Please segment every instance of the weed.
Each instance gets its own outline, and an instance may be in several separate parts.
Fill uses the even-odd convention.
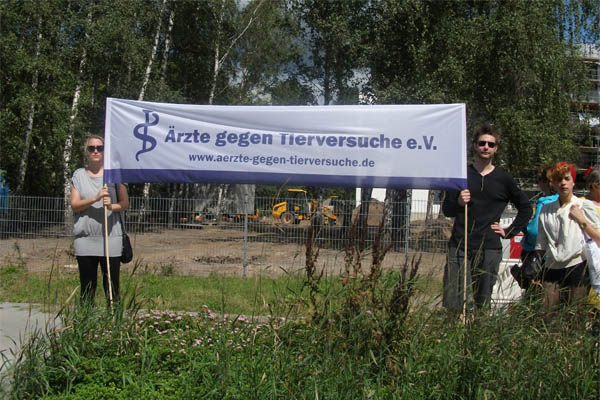
[[[331,285],[325,291],[321,284],[322,274],[317,269],[318,249],[315,249],[315,231],[312,226],[308,231],[306,246],[305,284],[312,309],[312,317],[309,323],[311,331],[315,336],[305,340],[316,343],[326,338],[327,348],[314,351],[322,351],[339,361],[339,356],[331,354],[333,350],[353,359],[358,358],[370,359],[379,369],[383,365],[389,364],[396,365],[393,361],[400,342],[404,339],[410,330],[405,327],[409,313],[412,298],[416,290],[417,275],[420,259],[413,258],[411,262],[407,261],[399,272],[383,273],[382,263],[391,246],[386,241],[385,217],[381,220],[376,237],[370,249],[366,243],[366,229],[359,226],[361,220],[359,217],[349,228],[345,252],[345,271],[338,279],[339,285]],[[371,256],[368,268],[364,268],[369,252]]]
[[[18,263],[18,266],[23,267],[25,267],[26,264],[22,254],[20,246],[18,242],[19,241],[15,241],[13,245],[14,250],[16,254],[16,258]]]
[[[0,267],[0,276],[6,276],[18,273],[18,272],[22,271],[23,267],[21,266],[11,265],[6,266]]]
[[[321,311],[318,303],[319,299],[318,298],[321,293],[320,288],[320,283],[323,276],[323,269],[319,273],[317,270],[317,261],[319,252],[319,248],[315,248],[315,232],[316,234],[315,224],[311,224],[307,232],[305,259],[305,285],[309,290],[309,298],[313,308],[313,318],[318,320],[321,316]]]
[[[165,276],[174,276],[175,274],[175,266],[172,264],[161,264],[160,267],[160,275]]]
[[[148,270],[148,264],[144,262],[145,261],[141,258],[136,258],[133,263],[133,267],[130,272],[130,277],[134,276],[137,271],[141,269],[145,273],[147,274]]]
[[[75,258],[74,241],[71,241],[67,250],[66,251],[67,255],[72,258]]]

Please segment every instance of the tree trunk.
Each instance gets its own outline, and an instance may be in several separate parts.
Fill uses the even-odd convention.
[[[19,169],[17,185],[16,186],[16,193],[21,195],[25,179],[27,167],[29,151],[31,143],[35,110],[35,100],[32,100],[28,117],[27,129],[26,129],[24,146]],[[42,37],[42,20],[40,15],[38,22],[38,31],[35,52],[34,59],[37,63],[40,53],[40,45]],[[33,74],[31,87],[34,98],[36,97],[39,75],[39,70],[36,64]]]
[[[446,195],[446,191],[442,191],[441,193],[440,200],[440,206],[439,211],[437,217],[437,219],[444,219],[445,217],[445,216],[442,210],[442,205],[445,199]]]
[[[425,227],[429,226],[433,218],[433,205],[435,194],[434,190],[429,190],[428,192],[428,196],[426,212],[425,221]]]
[[[355,195],[356,189],[346,188],[344,191],[344,200],[342,204],[342,214],[343,238],[348,241],[350,233],[352,221],[352,212],[354,208],[355,202]]]
[[[423,229],[419,242],[419,250],[424,251],[431,251],[432,247],[432,240],[434,228],[432,227],[433,217],[433,205],[435,194],[435,190],[429,190],[428,195],[425,218]]]
[[[163,51],[161,68],[160,73],[160,86],[161,92],[164,87],[166,75],[166,71],[168,59],[168,55],[170,50],[171,38],[172,31],[174,24],[175,11],[172,9],[169,16],[168,24],[164,47]]]
[[[264,0],[261,0],[254,9],[251,16],[245,26],[237,36],[233,38],[221,56],[221,45],[222,27],[225,15],[226,0],[222,0],[220,11],[218,15],[217,25],[217,29],[214,40],[215,46],[213,64],[213,71],[211,79],[211,86],[208,101],[209,106],[213,104],[216,92],[218,77],[222,67],[230,52],[236,44],[245,34],[248,29],[252,26],[256,19],[257,12],[264,2]],[[223,193],[238,192],[238,190],[245,191],[254,191],[254,188],[250,188],[251,185],[244,185],[235,189],[231,188],[230,185],[219,185],[218,199],[216,207],[217,219],[222,211],[222,203],[224,199]],[[194,191],[200,191],[199,185],[195,185]]]
[[[169,16],[166,36],[165,37],[165,42],[162,57],[162,62],[160,72],[160,92],[162,92],[165,86],[166,72],[169,50],[170,52],[171,36],[174,23],[175,10],[172,9]],[[182,184],[174,184],[170,185],[170,195],[168,215],[168,224],[169,228],[172,228],[174,221],[173,215],[175,200],[177,198],[181,198],[182,192]]]
[[[217,30],[215,34],[215,46],[213,62],[213,68],[211,80],[211,86],[209,94],[208,102],[209,106],[213,104],[216,89],[217,79],[219,73],[221,68],[220,53],[220,42],[222,30],[222,25],[224,17],[225,7],[226,0],[222,0],[221,9],[218,16],[217,25]]]
[[[323,91],[324,101],[324,105],[329,105],[332,99],[331,80],[330,68],[329,61],[329,54],[326,53],[324,63]],[[330,50],[325,50],[328,52]]]
[[[372,188],[362,188],[361,193],[361,201],[359,213],[358,217],[357,236],[359,239],[359,248],[362,252],[365,248],[368,237],[368,223],[369,209],[371,200],[372,192]]]
[[[169,204],[168,215],[167,219],[168,221],[168,227],[172,228],[174,223],[176,223],[174,216],[176,199],[183,199],[183,184],[173,183],[175,184],[170,185],[170,189],[171,193]],[[182,204],[178,204],[177,210],[180,214],[183,210],[186,214],[184,215],[191,214],[187,208],[182,208]]]
[[[394,250],[398,251],[404,248],[406,243],[409,220],[408,194],[407,190],[393,189],[389,189],[386,194],[389,199],[389,207],[391,207],[390,220],[391,218],[390,232]]]
[[[264,0],[261,0],[253,10],[251,16],[246,24],[239,34],[234,38],[231,41],[221,57],[221,49],[220,45],[222,32],[222,28],[225,12],[226,0],[222,0],[220,13],[219,14],[217,24],[217,31],[215,34],[215,47],[213,65],[213,72],[208,102],[209,106],[213,104],[216,91],[217,79],[221,69],[230,52],[239,40],[244,36],[247,31],[253,24],[257,18],[256,16],[258,11],[264,2]]]
[[[138,98],[139,101],[143,101],[145,94],[146,89],[149,82],[153,64],[156,58],[160,36],[162,24],[163,15],[165,8],[167,0],[163,0],[160,11],[159,16],[157,27],[155,33],[154,42],[150,58],[149,58],[144,77],[142,85]]]
[[[225,189],[225,184],[221,185],[219,185],[218,192],[217,202],[216,207],[216,218],[218,222],[222,213],[223,194]]]
[[[87,46],[89,39],[89,28],[92,22],[92,11],[90,6],[88,12],[86,30],[82,47],[82,54],[79,66],[77,83],[75,89],[73,97],[71,112],[69,119],[69,124],[63,151],[64,163],[63,174],[64,212],[65,230],[68,235],[72,230],[73,216],[69,199],[70,197],[70,186],[71,188],[70,175],[71,171],[69,166],[72,154],[73,141],[75,128],[75,123],[78,112],[78,105],[83,83],[83,74],[87,61]]]
[[[143,101],[151,73],[158,49],[162,24],[163,15],[166,7],[167,0],[163,0],[155,33],[154,42],[150,58],[149,58],[140,92],[138,97],[138,101]],[[139,215],[140,221],[144,221],[148,210],[149,206],[150,183],[145,183],[143,189],[143,199]]]

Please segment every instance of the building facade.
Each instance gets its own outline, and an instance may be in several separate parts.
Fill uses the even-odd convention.
[[[590,166],[600,166],[600,46],[589,44],[579,46],[581,63],[584,63],[586,72],[585,76],[588,85],[587,89],[580,98],[574,98],[571,108],[576,126],[577,134],[580,143],[581,157],[579,168],[584,170]]]

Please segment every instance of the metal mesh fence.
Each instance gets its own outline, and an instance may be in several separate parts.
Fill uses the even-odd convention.
[[[146,202],[142,197],[131,197],[129,209],[126,214],[128,233],[160,232],[172,229],[211,229],[244,230],[245,212],[233,213],[221,209],[215,200],[149,198]],[[324,201],[321,208],[330,210],[324,213],[314,209],[309,205],[300,210],[292,210],[293,219],[286,221],[284,213],[275,214],[272,199],[256,197],[254,207],[248,205],[247,227],[249,231],[261,233],[273,241],[281,240],[303,243],[306,237],[304,233],[309,225],[314,225],[317,218],[320,229],[320,240],[331,243],[345,240],[345,231],[361,218],[361,208],[352,200],[346,207],[349,212],[344,213],[344,200],[333,206]],[[439,241],[445,242],[451,221],[440,214],[439,200],[429,204],[425,201],[413,201],[411,205],[405,202],[388,204],[372,199],[364,217],[369,234],[365,238],[370,243],[387,211],[386,227],[395,248],[405,249],[407,238],[410,249],[440,248]],[[6,210],[0,210],[0,239],[21,238],[47,238],[69,236],[72,225],[72,217],[69,211],[66,215],[64,198],[46,197],[11,196]],[[293,199],[282,198],[276,201],[291,203]],[[331,244],[334,248],[343,248],[343,243]],[[350,219],[345,223],[344,218]]]
[[[132,197],[126,219],[127,230],[134,243],[134,257],[155,268],[171,266],[181,273],[211,272],[223,269],[255,268],[285,271],[303,269],[308,231],[312,228],[315,233],[313,248],[320,248],[320,263],[334,269],[343,267],[348,237],[364,252],[365,263],[369,263],[369,252],[380,231],[390,248],[386,261],[387,266],[402,265],[408,252],[425,252],[443,256],[450,233],[452,220],[441,216],[439,201],[411,201],[410,197],[404,202],[386,204],[373,199],[361,208],[353,201],[327,199],[320,204],[291,198],[277,199],[256,197],[252,203],[243,205],[247,213],[224,206],[214,199],[144,198]],[[9,198],[8,207],[0,212],[0,248],[4,256],[3,263],[12,263],[17,258],[31,266],[43,268],[53,263],[60,265],[75,265],[72,248],[72,213],[65,209],[64,199],[60,198],[14,196]],[[385,223],[381,229],[382,218]]]
[[[65,204],[63,198],[49,197],[12,196],[7,199],[5,206],[0,211],[0,239],[21,238],[29,238],[34,239],[48,237],[53,237],[70,236],[70,231],[65,225]]]

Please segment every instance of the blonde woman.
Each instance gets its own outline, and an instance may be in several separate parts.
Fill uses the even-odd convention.
[[[122,184],[118,185],[118,203],[115,185],[107,185],[103,183],[104,164],[104,141],[103,137],[92,135],[86,140],[85,151],[88,161],[87,167],[78,169],[74,172],[71,182],[71,191],[70,202],[75,215],[73,233],[75,237],[74,244],[75,255],[77,259],[80,279],[80,296],[82,304],[93,305],[97,283],[97,270],[100,263],[103,279],[103,287],[108,302],[108,282],[104,233],[104,207],[108,213],[108,235],[110,271],[113,301],[118,301],[119,295],[119,281],[120,259],[122,248],[122,229],[118,213],[125,210],[129,207],[129,201],[126,186]]]

